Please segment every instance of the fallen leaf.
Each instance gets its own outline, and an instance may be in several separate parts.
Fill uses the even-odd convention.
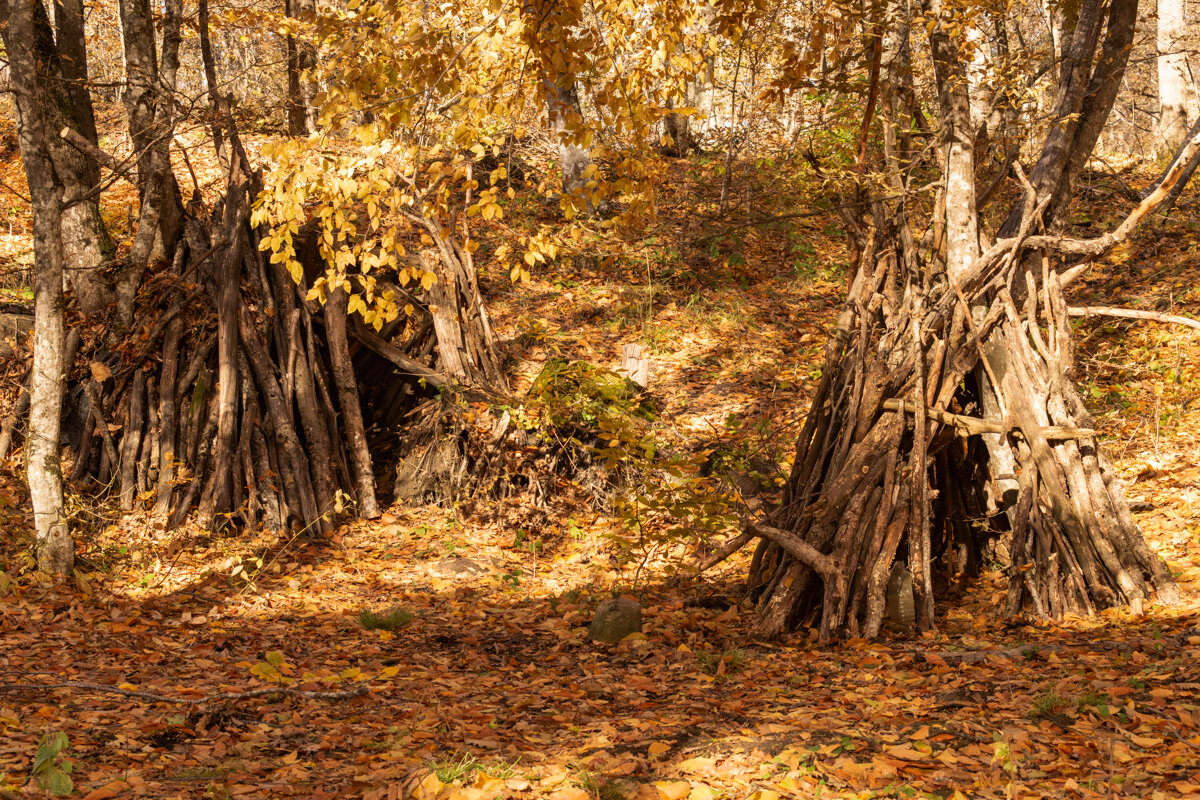
[[[689,781],[659,781],[654,784],[658,792],[660,800],[682,800],[690,795],[692,788]]]

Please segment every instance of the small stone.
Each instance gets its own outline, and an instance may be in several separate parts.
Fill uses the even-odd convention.
[[[638,601],[625,597],[605,600],[598,608],[589,631],[589,638],[594,641],[609,643],[619,643],[629,634],[641,632],[642,618],[642,609]]]
[[[489,571],[488,567],[466,557],[450,557],[437,562],[430,568],[433,573],[447,577],[454,577],[484,573]]]

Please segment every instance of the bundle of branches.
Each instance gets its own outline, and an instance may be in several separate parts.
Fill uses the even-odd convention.
[[[169,274],[153,292],[143,293],[139,319],[147,320],[116,344],[109,359],[94,361],[82,387],[88,416],[78,439],[72,480],[116,487],[124,511],[146,500],[158,522],[178,527],[195,507],[202,527],[215,528],[231,520],[249,526],[330,531],[333,509],[355,504],[361,516],[379,515],[371,445],[404,423],[406,415],[436,388],[455,382],[494,387],[502,381],[470,258],[449,239],[420,255],[424,268],[437,274],[438,282],[419,297],[397,286],[393,290],[410,298],[412,312],[374,331],[348,312],[348,284],[329,291],[324,305],[309,297],[309,280],[327,270],[313,241],[301,242],[298,255],[306,273],[298,281],[259,250],[259,231],[250,224],[249,200],[258,190],[257,180],[234,155],[227,194],[209,215],[195,202],[189,209]],[[364,404],[359,386],[372,387]]]
[[[568,485],[587,494],[587,501],[606,498],[623,477],[632,453],[642,454],[653,444],[646,424],[656,413],[649,395],[631,377],[584,362],[550,358],[522,398],[482,397],[478,391],[443,392],[411,416],[419,420],[405,438],[395,486],[395,500],[448,504],[461,501],[465,511],[481,511],[481,502],[518,496],[528,510],[544,511],[552,499],[566,499],[563,489]]]
[[[1174,602],[1178,592],[1168,568],[1147,546],[1130,512],[1119,480],[1100,449],[1092,419],[1067,375],[1072,363],[1071,336],[1062,288],[1100,254],[1123,240],[1169,191],[1161,189],[1142,203],[1118,229],[1096,240],[1076,240],[1030,233],[1043,208],[1029,185],[1019,234],[999,241],[958,276],[922,265],[905,224],[904,204],[874,203],[874,232],[827,350],[823,373],[801,436],[782,505],[766,520],[752,523],[708,564],[757,539],[748,585],[760,608],[759,632],[774,636],[801,624],[819,624],[822,640],[838,635],[877,637],[883,620],[888,579],[895,560],[906,560],[913,579],[918,627],[933,627],[935,596],[956,575],[973,570],[993,537],[1010,537],[1008,613],[1017,613],[1027,601],[1038,616],[1049,619],[1126,603],[1138,608],[1156,590],[1160,602]],[[1061,274],[1049,268],[1048,249],[1083,257],[1083,262]]]

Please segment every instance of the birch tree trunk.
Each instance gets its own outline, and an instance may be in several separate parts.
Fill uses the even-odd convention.
[[[1159,107],[1159,117],[1157,126],[1160,158],[1169,158],[1185,139],[1188,130],[1187,105],[1191,84],[1183,38],[1186,30],[1184,15],[1184,0],[1157,0],[1158,13],[1156,42],[1158,55],[1157,64]]]
[[[549,120],[558,142],[563,193],[573,212],[581,211],[590,214],[596,210],[587,185],[589,179],[586,173],[592,162],[590,153],[579,142],[580,117],[577,92],[572,76],[565,74],[559,74],[545,79]]]
[[[572,57],[573,48],[577,46],[575,30],[580,24],[580,9],[576,6],[551,0],[530,0],[522,6],[522,13],[529,18],[525,34],[526,44],[540,61],[538,68],[543,87],[549,127],[556,140],[559,154],[563,193],[563,210],[569,218],[579,213],[592,214],[595,210],[592,193],[587,186],[592,159],[583,124],[575,73],[577,67]]]
[[[952,277],[957,278],[973,263],[979,252],[978,225],[975,203],[974,129],[969,95],[967,70],[958,54],[962,42],[953,41],[939,26],[931,34],[931,45],[943,121],[944,143],[946,267]],[[927,0],[926,13],[935,19],[942,14],[942,0]]]
[[[41,0],[14,0],[9,9],[9,61],[19,120],[19,142],[32,201],[35,263],[35,317],[33,362],[30,386],[31,401],[27,449],[27,474],[34,514],[39,569],[56,576],[68,576],[74,565],[74,545],[65,519],[59,452],[64,365],[62,198],[64,189],[55,171],[51,151],[46,106],[49,99],[39,82],[35,22]]]

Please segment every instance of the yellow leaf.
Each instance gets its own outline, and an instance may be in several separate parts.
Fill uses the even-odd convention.
[[[483,771],[478,771],[476,775],[473,787],[491,795],[503,793],[506,787],[504,780],[492,776]]]
[[[551,788],[562,783],[567,779],[568,775],[566,771],[559,768],[555,768],[550,773],[542,777],[540,783],[542,787]]]
[[[90,368],[93,379],[100,383],[112,376],[111,370],[103,363],[99,361],[91,361]]]
[[[451,786],[446,795],[446,800],[483,800],[489,796],[486,792],[474,787],[465,787]]]
[[[442,792],[445,786],[435,773],[431,772],[423,779],[413,793],[413,797],[417,800],[430,800]]]
[[[550,795],[551,800],[591,800],[591,795],[583,789],[576,787],[563,787],[558,789]]]
[[[886,747],[885,750],[890,757],[908,761],[922,762],[927,760],[928,756],[910,747],[903,745],[898,745],[893,747]]]
[[[682,800],[690,795],[692,789],[691,784],[687,781],[658,781],[654,784],[658,792],[660,800]]]
[[[671,745],[661,742],[652,742],[648,748],[648,753],[652,756],[658,756],[666,753],[670,751]]]

